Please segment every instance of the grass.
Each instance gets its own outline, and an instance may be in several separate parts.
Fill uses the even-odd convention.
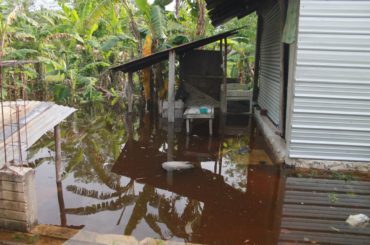
[[[34,244],[39,241],[40,237],[40,236],[36,234],[34,235],[18,233],[16,233],[12,235],[12,239],[17,242],[20,242],[30,244]]]

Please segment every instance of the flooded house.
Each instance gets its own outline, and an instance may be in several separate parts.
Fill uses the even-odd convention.
[[[370,158],[370,1],[326,1],[294,0],[285,1],[227,0],[206,0],[208,12],[213,24],[218,26],[235,17],[241,18],[256,11],[258,18],[256,53],[256,69],[254,83],[254,114],[269,141],[278,162],[282,162],[299,167],[306,167],[340,169],[351,169],[368,171]]]
[[[355,227],[345,222],[352,213],[370,216],[370,173],[353,173],[310,170],[302,171],[284,167],[282,162],[299,167],[369,169],[370,155],[370,1],[254,0],[205,0],[213,25],[218,26],[235,17],[241,18],[256,11],[258,18],[255,76],[253,89],[227,77],[228,38],[237,34],[238,29],[224,32],[165,50],[113,67],[112,71],[128,73],[127,108],[106,103],[81,106],[80,110],[41,101],[29,101],[26,93],[19,92],[23,100],[11,96],[0,102],[2,127],[0,149],[3,153],[0,158],[0,178],[0,245],[3,241],[5,232],[16,231],[31,232],[35,240],[46,237],[67,244],[306,244],[370,244],[370,232],[369,227]],[[168,94],[157,101],[158,111],[134,104],[134,73],[154,66],[161,62],[169,64],[162,70],[168,74]],[[169,172],[162,168],[165,161],[188,161],[195,167],[187,171]],[[0,63],[0,70],[21,63]],[[14,175],[10,165],[17,165],[21,175]],[[40,137],[54,128],[55,137]],[[32,162],[32,168],[22,167]],[[61,140],[64,147],[61,156]]]

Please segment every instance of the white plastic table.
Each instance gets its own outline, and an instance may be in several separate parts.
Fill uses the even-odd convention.
[[[187,134],[190,134],[190,122],[191,122],[195,119],[208,119],[209,121],[209,133],[212,137],[213,131],[213,125],[214,111],[214,107],[212,106],[207,106],[191,106],[186,109],[184,113],[184,117],[186,120],[186,128]],[[200,113],[200,107],[206,107],[208,112],[206,113]]]

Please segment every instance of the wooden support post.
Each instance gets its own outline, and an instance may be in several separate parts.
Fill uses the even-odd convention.
[[[224,38],[224,51],[223,53],[221,48],[221,53],[223,57],[223,82],[222,87],[223,85],[223,90],[221,104],[221,111],[224,115],[227,111],[227,100],[226,102],[227,88],[226,84],[227,82],[227,38]]]
[[[167,152],[167,161],[173,161],[174,159],[174,148],[175,150],[174,142],[175,138],[174,131],[174,123],[168,123],[167,131],[168,129],[167,136],[167,143],[168,147]]]
[[[127,95],[128,97],[128,112],[131,113],[132,113],[133,109],[133,75],[131,71],[129,74],[128,72],[128,91],[127,89],[128,95]]]
[[[224,72],[223,85],[225,93],[224,94],[225,108],[225,112],[227,112],[227,102],[226,98],[227,92],[227,61],[227,57],[228,47],[227,38],[225,38],[224,41]]]
[[[62,180],[61,165],[61,136],[60,129],[59,125],[58,125],[54,127],[55,146],[55,160],[56,178],[56,182],[60,182]]]
[[[63,227],[67,226],[67,219],[66,215],[65,206],[63,195],[63,191],[62,182],[60,181],[58,182],[57,183],[57,195],[59,207],[60,213],[60,221],[61,221],[60,225]]]
[[[257,29],[256,45],[255,56],[255,65],[253,83],[253,102],[257,102],[258,98],[258,82],[259,78],[260,60],[260,54],[262,34],[262,27],[263,25],[262,18],[259,14],[258,16]]]
[[[169,78],[168,87],[168,122],[174,122],[175,120],[175,59],[176,55],[175,51],[170,51],[169,56],[169,69],[168,80]]]

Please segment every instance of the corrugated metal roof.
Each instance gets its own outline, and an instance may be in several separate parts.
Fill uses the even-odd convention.
[[[74,108],[57,105],[51,102],[29,101],[3,101],[5,128],[4,126],[7,150],[7,161],[9,162],[13,160],[17,163],[20,158],[18,145],[21,144],[22,152],[22,159],[25,160],[27,147],[31,147],[34,143],[46,133],[52,129],[76,110]],[[5,162],[4,146],[3,141],[3,131],[1,128],[0,137],[0,168],[2,168]],[[16,121],[16,109],[17,105],[19,109],[19,131]],[[19,142],[18,135],[20,136],[22,142]],[[2,121],[2,116],[0,112],[0,121]]]
[[[258,4],[264,1],[252,0],[206,0],[207,5],[205,6],[208,10],[208,14],[214,26],[218,26],[221,24],[226,22],[234,17],[241,18],[257,10]]]
[[[206,45],[225,38],[236,34],[240,28],[222,33],[209,37],[178,46],[141,58],[131,61],[127,63],[110,68],[111,70],[115,71],[130,72],[134,72],[150,66],[162,61],[168,59],[170,51],[175,51],[178,55]]]
[[[335,180],[308,178],[303,178],[287,177],[286,182],[283,206],[283,211],[281,221],[281,231],[278,244],[289,244],[292,240],[296,244],[306,244],[308,240],[312,243],[323,244],[369,244],[370,229],[351,226],[345,222],[349,215],[361,213],[366,214],[370,214],[370,182],[364,181],[355,181]]]

